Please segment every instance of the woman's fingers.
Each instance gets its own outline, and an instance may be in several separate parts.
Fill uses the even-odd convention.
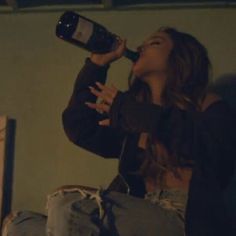
[[[123,39],[119,38],[118,40],[118,44],[116,49],[115,52],[115,53],[118,58],[122,56],[123,56],[124,52],[126,48],[126,45],[127,39]]]
[[[105,103],[100,104],[96,104],[88,102],[85,102],[85,104],[89,106],[91,108],[95,109],[100,112],[103,113],[101,112],[105,111],[109,112],[109,108],[111,108],[109,106],[104,104]],[[109,126],[110,124],[110,119],[106,119],[98,122],[99,124],[100,125],[105,126]]]
[[[100,91],[91,86],[89,86],[91,93],[92,93],[96,96],[102,98],[102,101],[99,103],[97,103],[85,102],[86,105],[91,108],[94,109],[100,113],[107,112],[105,113],[109,113],[110,112],[110,108],[113,102],[113,100],[117,94],[118,90],[113,84],[109,87],[100,83],[101,82],[96,82],[96,84],[100,90]],[[101,122],[100,120],[99,125],[109,126],[110,124],[110,120],[108,119],[102,121]]]
[[[109,94],[102,92],[104,91],[99,91],[94,88],[95,87],[89,86],[91,93],[92,93],[96,96],[101,98],[106,101],[106,102],[110,104],[112,103],[112,99]]]
[[[109,87],[102,84],[98,82],[96,82],[96,84],[101,91],[98,90],[91,86],[89,86],[90,90],[94,95],[103,99],[104,101],[110,105],[112,104],[113,100],[117,94],[118,90],[113,84],[112,87]]]
[[[85,104],[89,107],[93,109],[95,109],[99,112],[106,112],[108,113],[110,109],[110,106],[104,103],[95,103],[85,102]]]
[[[103,91],[104,91],[109,94],[112,98],[113,100],[114,98],[115,97],[117,92],[117,88],[112,84],[112,87],[111,88],[102,84],[99,82],[95,82],[98,87]]]
[[[90,107],[90,108],[95,109],[99,112],[103,113],[102,112],[104,111],[109,112],[110,106],[103,103],[98,104],[94,103],[86,102],[84,103]],[[100,125],[105,126],[109,126],[110,124],[110,119],[104,119],[106,120],[102,120],[98,122],[99,124]]]
[[[110,125],[110,119],[104,119],[106,120],[99,121],[99,125],[108,126]]]

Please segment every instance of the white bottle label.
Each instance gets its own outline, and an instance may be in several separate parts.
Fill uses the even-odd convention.
[[[72,38],[81,42],[85,44],[87,44],[87,43],[93,32],[93,23],[84,19],[81,17],[80,16],[77,27],[72,36]]]

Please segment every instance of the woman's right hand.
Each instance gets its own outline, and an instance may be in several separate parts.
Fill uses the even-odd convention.
[[[110,63],[116,60],[117,60],[122,57],[126,48],[126,39],[124,39],[118,38],[118,47],[114,50],[110,52],[101,54],[93,53],[92,52],[90,58],[92,62],[98,65],[100,65],[102,66]]]

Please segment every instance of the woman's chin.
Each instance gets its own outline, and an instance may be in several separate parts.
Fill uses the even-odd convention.
[[[141,77],[143,73],[142,72],[141,68],[140,68],[134,64],[134,66],[132,68],[132,74],[137,77]]]

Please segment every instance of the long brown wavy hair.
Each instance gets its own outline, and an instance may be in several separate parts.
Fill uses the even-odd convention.
[[[173,47],[169,55],[168,62],[168,68],[166,84],[161,96],[162,105],[166,107],[171,106],[181,107],[183,109],[194,109],[200,112],[201,108],[200,105],[206,95],[208,88],[209,80],[211,77],[211,65],[206,48],[194,37],[191,35],[177,30],[171,27],[160,27],[157,32],[164,32],[168,34],[173,42]],[[163,179],[164,173],[170,169],[177,178],[181,178],[175,168],[180,164],[180,160],[174,146],[170,150],[155,136],[148,134],[147,143],[147,147],[145,153],[145,157],[138,172],[137,173],[141,175],[146,179],[154,178],[161,187],[164,184]],[[148,103],[152,103],[151,91],[148,85],[137,77],[134,77],[131,71],[128,81],[129,91],[134,94],[138,101]]]

